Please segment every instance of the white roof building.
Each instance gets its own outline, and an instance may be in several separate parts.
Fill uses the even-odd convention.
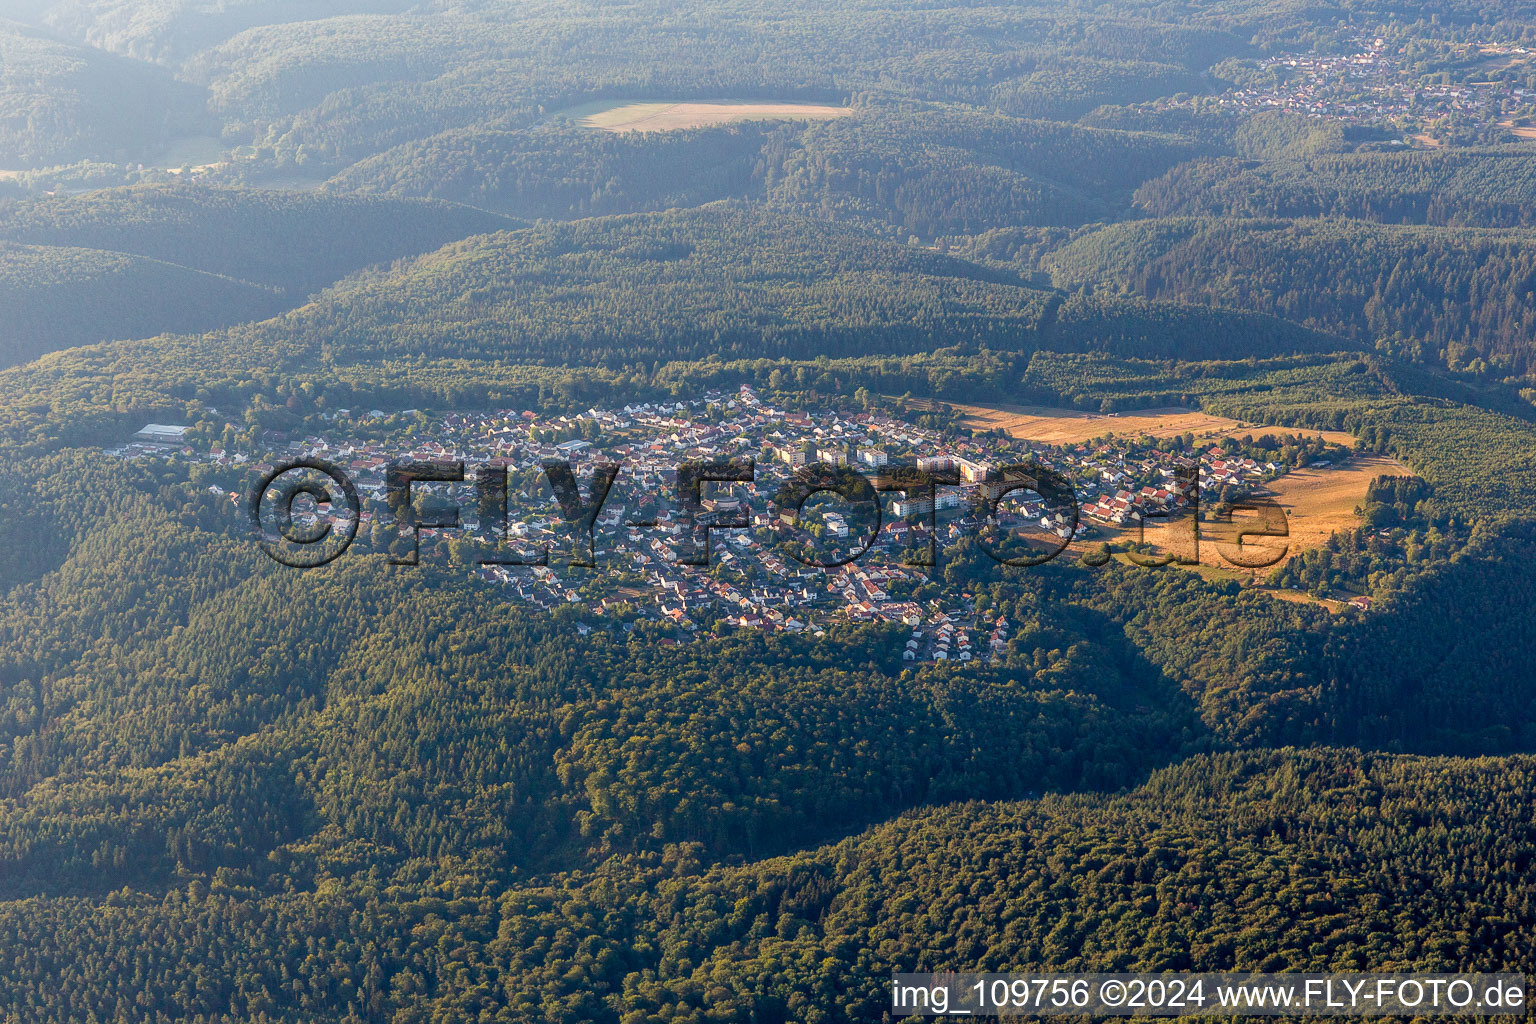
[[[169,425],[148,423],[134,436],[138,439],[155,442],[166,443],[179,443],[184,440],[186,435],[190,428],[184,425]]]

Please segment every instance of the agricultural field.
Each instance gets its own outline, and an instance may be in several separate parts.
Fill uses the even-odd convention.
[[[1289,535],[1283,538],[1249,537],[1242,546],[1256,550],[1251,557],[1255,563],[1269,562],[1269,553],[1284,550],[1284,555],[1273,564],[1280,565],[1301,551],[1322,546],[1334,534],[1357,527],[1359,520],[1354,510],[1364,504],[1370,482],[1380,476],[1414,475],[1411,469],[1389,456],[1357,455],[1335,468],[1299,468],[1266,485],[1274,501],[1286,512]],[[1238,512],[1232,524],[1204,523],[1201,527],[1200,561],[1203,566],[1232,569],[1232,564],[1223,558],[1218,545],[1228,545],[1238,530],[1257,521],[1257,516]],[[1186,558],[1192,553],[1188,520],[1176,520],[1165,526],[1152,519],[1145,532],[1145,538],[1159,549]],[[1114,541],[1136,538],[1137,530],[1116,531],[1100,526],[1101,532],[1109,536],[1093,538]],[[1260,575],[1268,572],[1272,565],[1259,570]]]
[[[1369,482],[1380,476],[1412,476],[1414,471],[1394,458],[1376,455],[1357,455],[1339,467],[1324,469],[1298,469],[1275,481],[1269,487],[1276,501],[1289,513],[1291,550],[1318,547],[1334,534],[1359,525],[1355,510],[1364,503]]]
[[[1536,127],[1528,125],[1516,125],[1512,119],[1505,119],[1496,123],[1497,127],[1506,128],[1514,137],[1524,140],[1536,139]]]
[[[990,405],[947,403],[961,416],[960,425],[975,430],[1001,429],[1011,437],[1048,444],[1076,443],[1105,435],[1171,437],[1189,432],[1199,437],[1240,432],[1257,436],[1272,432],[1297,433],[1295,429],[1263,426],[1182,407],[1164,407],[1117,414],[1103,414],[1074,409],[1040,406],[998,404]],[[1348,433],[1337,431],[1302,431],[1347,446],[1353,446],[1356,440]]]
[[[746,121],[777,120],[829,120],[853,114],[852,108],[823,104],[740,102],[679,102],[661,101],[628,103],[593,112],[579,118],[582,125],[615,133],[672,131]]]
[[[1336,613],[1342,611],[1347,605],[1345,601],[1332,598],[1318,598],[1301,591],[1285,588],[1265,588],[1265,593],[1278,600],[1295,604],[1304,604],[1320,606]]]

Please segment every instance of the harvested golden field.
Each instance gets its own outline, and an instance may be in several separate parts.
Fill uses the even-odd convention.
[[[1515,137],[1523,139],[1536,139],[1536,127],[1528,126],[1515,126],[1512,119],[1507,119],[1496,122],[1496,126],[1504,128],[1512,133]]]
[[[594,112],[580,118],[584,126],[616,133],[678,130],[752,120],[819,120],[843,117],[852,113],[852,108],[822,104],[787,103],[673,102],[630,102]]]
[[[1012,437],[1044,443],[1059,444],[1073,443],[1112,433],[1123,435],[1150,434],[1157,437],[1168,437],[1191,431],[1198,435],[1220,432],[1238,426],[1237,421],[1180,407],[1139,410],[1133,413],[1115,414],[1090,413],[1082,410],[1029,405],[975,405],[948,403],[962,417],[961,424],[972,429],[1000,429]]]
[[[1266,485],[1274,500],[1286,513],[1287,537],[1249,537],[1243,544],[1246,554],[1235,553],[1230,546],[1239,529],[1259,522],[1256,516],[1244,513],[1234,515],[1232,524],[1202,523],[1199,558],[1202,565],[1243,571],[1223,556],[1223,551],[1251,564],[1269,562],[1275,553],[1285,552],[1273,565],[1253,569],[1261,577],[1299,551],[1322,546],[1332,534],[1358,526],[1355,509],[1364,503],[1370,481],[1385,475],[1413,475],[1412,470],[1389,456],[1357,455],[1334,469],[1298,469]],[[1187,517],[1166,525],[1151,519],[1145,531],[1145,539],[1159,550],[1187,559],[1194,554]],[[1099,532],[1085,548],[1104,540],[1113,542],[1138,539],[1137,529],[1117,530],[1097,524]]]
[[[1266,588],[1262,591],[1275,599],[1291,603],[1319,605],[1335,613],[1342,611],[1347,606],[1345,601],[1331,598],[1316,598],[1304,592],[1287,589]]]
[[[1092,413],[1081,410],[1040,406],[1014,405],[980,405],[945,403],[962,415],[961,424],[973,430],[1000,429],[1012,437],[1049,444],[1075,443],[1112,433],[1122,436],[1147,434],[1162,438],[1190,432],[1199,437],[1217,434],[1303,433],[1352,447],[1356,440],[1347,433],[1335,431],[1315,431],[1257,425],[1181,407],[1155,408],[1117,414]]]
[[[1336,469],[1297,469],[1269,485],[1275,501],[1288,511],[1290,534],[1288,540],[1292,551],[1320,546],[1334,533],[1355,527],[1359,523],[1354,510],[1364,502],[1369,483],[1377,477],[1388,475],[1414,475],[1412,470],[1394,458],[1376,455],[1357,455]]]

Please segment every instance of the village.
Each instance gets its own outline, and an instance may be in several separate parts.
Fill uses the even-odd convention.
[[[979,617],[965,596],[938,592],[925,555],[987,525],[1054,549],[1072,541],[1111,540],[1146,520],[1179,517],[1202,494],[1237,488],[1255,495],[1286,467],[1227,454],[1220,444],[1114,436],[1062,446],[1027,442],[995,432],[943,431],[918,426],[888,411],[850,412],[778,408],[746,386],[686,401],[594,409],[577,416],[542,417],[530,411],[451,412],[426,421],[412,409],[413,429],[365,439],[386,412],[339,410],[327,414],[336,430],[294,438],[268,434],[260,452],[187,444],[185,426],[148,424],[134,439],[107,452],[122,458],[182,459],[257,477],[299,459],[324,460],[348,476],[361,498],[356,538],[363,549],[384,550],[403,536],[386,501],[386,469],[398,460],[481,464],[508,475],[506,526],[481,530],[475,483],[415,485],[413,499],[457,508],[458,529],[419,526],[414,533],[424,564],[452,565],[532,606],[579,611],[574,629],[585,632],[601,621],[670,623],[684,635],[707,624],[792,632],[820,630],[835,619],[900,623],[911,630],[902,655],[908,661],[965,661],[1001,658],[1011,629],[1006,619]],[[795,516],[771,500],[802,466],[854,467],[869,475],[907,465],[959,481],[916,496],[898,491],[883,495],[879,526],[848,503],[809,501]],[[604,462],[621,466],[592,526],[589,570],[570,565],[573,539],[541,467],[549,460],[565,460],[588,495],[593,468]],[[677,468],[688,461],[755,460],[753,483],[702,485],[702,511],[686,509],[678,494]],[[1022,464],[1042,466],[1070,480],[1079,513],[1074,529],[1070,506],[1008,481],[1001,471]],[[293,520],[303,527],[351,519],[350,510],[297,500]],[[793,520],[815,552],[779,544],[777,533]],[[707,538],[707,564],[690,564],[678,554],[700,536]],[[247,494],[210,486],[243,516]]]
[[[1478,77],[1456,82],[1441,74],[1430,80],[1418,74],[1398,49],[1380,37],[1355,37],[1349,53],[1288,52],[1258,60],[1255,67],[1274,83],[1266,87],[1245,85],[1219,95],[1220,103],[1242,111],[1284,110],[1312,117],[1369,125],[1391,125],[1403,131],[1405,137],[1391,141],[1403,146],[1440,144],[1431,132],[1450,126],[1481,131],[1504,129],[1521,138],[1529,135],[1515,120],[1530,113],[1536,94],[1525,77]],[[1527,66],[1536,51],[1518,43],[1491,42],[1466,45],[1468,62]]]

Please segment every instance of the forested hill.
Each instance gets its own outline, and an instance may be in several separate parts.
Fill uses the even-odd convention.
[[[547,217],[564,219],[691,206],[762,193],[763,148],[787,129],[774,123],[753,123],[648,134],[616,134],[578,127],[562,117],[548,124],[514,130],[460,129],[405,143],[353,164],[327,182],[330,189],[405,197],[417,196],[450,200],[528,218]]]
[[[96,191],[78,195],[19,200],[0,206],[0,240],[111,251],[147,257],[280,290],[293,302],[363,267],[437,249],[449,242],[472,235],[521,226],[518,222],[470,208],[432,201],[175,184]]]
[[[149,159],[165,148],[174,137],[208,130],[210,125],[200,88],[176,80],[168,69],[153,67],[87,47],[69,45],[44,32],[0,18],[0,170],[16,170],[87,159],[128,162]]]
[[[873,223],[887,222],[903,237],[971,234],[1018,225],[1078,224],[1097,219],[1114,219],[1126,213],[1132,188],[1169,167],[1206,152],[1206,145],[1176,136],[1143,131],[1114,131],[952,107],[932,109],[905,104],[807,127],[792,146],[781,146],[765,172],[772,203],[807,211],[834,209]]]
[[[416,354],[594,364],[745,355],[799,357],[917,351],[966,342],[1008,349],[1023,348],[1053,303],[1052,293],[1023,285],[1014,275],[924,250],[882,242],[845,228],[725,205],[694,211],[555,224],[467,240],[390,270],[364,274],[323,295],[273,331],[299,339],[325,340],[337,358],[374,358]]]
[[[52,32],[110,52],[146,61],[173,64],[247,29],[277,23],[371,13],[394,13],[414,6],[409,0],[223,0],[215,5],[192,0],[69,0],[63,3],[51,3],[46,0],[16,0],[10,5],[15,11],[14,16],[43,24]]]
[[[1536,224],[1536,153],[1525,147],[1512,146],[1498,149],[1454,149],[1390,153],[1374,152],[1326,154],[1309,158],[1264,162],[1233,157],[1191,161],[1138,188],[1137,203],[1155,216],[1204,215],[1239,217],[1334,217],[1394,223],[1417,223],[1480,227],[1524,227]]]
[[[325,343],[335,360],[373,359],[411,354],[613,365],[682,359],[843,356],[911,353],[958,345],[982,345],[998,351],[1032,351],[1056,319],[1060,296],[1023,283],[1015,273],[916,247],[891,244],[841,226],[784,216],[738,204],[719,204],[701,210],[554,224],[467,240],[395,268],[370,272],[344,283],[269,330],[274,337]],[[1194,340],[1240,355],[1347,347],[1336,338],[1274,323],[1260,332],[1251,318],[1134,304],[1073,307],[1071,328],[1051,335],[1054,342],[1161,355],[1170,337]],[[1094,335],[1094,317],[1120,321],[1120,330]],[[1180,326],[1193,318],[1204,322],[1201,331]],[[1139,331],[1124,322],[1140,317]]]
[[[919,10],[872,3],[797,2],[764,18],[762,10],[712,3],[695,6],[686,20],[676,20],[674,5],[649,0],[621,12],[560,9],[523,11],[513,19],[495,5],[471,5],[440,12],[330,19],[298,29],[291,25],[252,29],[200,54],[185,66],[189,77],[208,84],[215,110],[234,119],[270,126],[265,137],[281,158],[336,169],[403,142],[462,127],[521,128],[594,97],[622,100],[738,98],[842,102],[867,93],[886,98],[969,102],[1009,113],[1069,119],[1101,103],[1137,101],[1192,85],[1191,74],[1246,48],[1240,35],[1191,21],[1183,10],[1151,23],[1142,11],[1065,12],[1049,3]],[[937,76],[923,70],[938,64],[947,69]]]
[[[435,249],[456,239],[517,224],[492,214],[438,202],[170,185],[146,186],[63,197],[20,200],[0,205],[0,294],[9,317],[0,328],[0,365],[11,365],[56,350],[112,339],[201,331],[266,318],[303,302],[306,297],[359,268]]]
[[[1404,971],[1536,971],[1522,925],[1536,914],[1528,878],[1536,847],[1526,803],[1536,780],[1530,758],[1476,760],[1387,758],[1350,751],[1283,750],[1194,758],[1127,794],[949,806],[915,813],[833,846],[734,867],[707,867],[693,845],[610,863],[594,872],[489,889],[472,863],[411,883],[409,900],[396,879],[326,877],[311,891],[245,885],[233,874],[181,881],[161,891],[28,899],[0,905],[7,966],[0,974],[0,1004],[16,1013],[109,1019],[116,1008],[143,998],[166,1019],[297,1020],[318,1016],[411,1021],[493,1019],[609,1024],[635,1020],[880,1020],[893,970],[950,970],[957,962],[988,970],[1125,971],[1354,971],[1384,963]],[[280,870],[307,878],[323,848],[310,846],[273,860]]]
[[[1530,344],[1536,316],[1536,235],[1527,230],[1395,226],[1348,220],[1240,220],[1209,218],[1170,218],[1113,224],[1079,239],[1049,255],[1058,285],[1116,290],[1142,296],[1261,311],[1453,368],[1494,369],[1519,373],[1531,368],[1536,354]]]
[[[270,289],[154,259],[97,250],[56,246],[34,246],[0,242],[0,307],[6,312],[0,327],[0,367],[23,363],[52,351],[117,338],[148,337],[168,331],[202,331],[224,324],[270,315],[281,301]],[[176,295],[174,305],[146,299],[156,295]]]
[[[518,130],[458,130],[407,143],[349,167],[330,181],[332,188],[454,200],[519,216],[567,218],[693,205],[724,198],[756,198],[795,214],[826,215],[886,228],[904,241],[912,234],[924,239],[1024,224],[1077,224],[1122,213],[1137,185],[1206,150],[1205,146],[1171,135],[1107,130],[1015,117],[954,105],[868,104],[823,124],[753,123],[661,133],[612,134],[582,127],[566,117]]]
[[[469,238],[415,259],[358,274],[277,319],[187,337],[137,339],[61,354],[53,362],[14,369],[7,383],[24,407],[69,408],[49,430],[69,433],[97,413],[172,409],[199,392],[241,404],[281,383],[273,374],[303,372],[322,390],[345,379],[355,384],[403,374],[413,381],[410,400],[443,402],[502,374],[511,363],[575,369],[596,364],[616,369],[686,360],[859,358],[949,351],[954,365],[942,374],[992,375],[989,397],[1008,398],[1030,354],[1041,348],[1160,358],[1235,358],[1348,349],[1350,342],[1267,316],[1129,299],[1069,298],[1024,284],[1015,271],[877,239],[850,228],[726,204],[698,210],[553,224]],[[982,347],[1017,362],[1012,380],[978,350]],[[471,376],[445,367],[464,358],[487,361]]]

